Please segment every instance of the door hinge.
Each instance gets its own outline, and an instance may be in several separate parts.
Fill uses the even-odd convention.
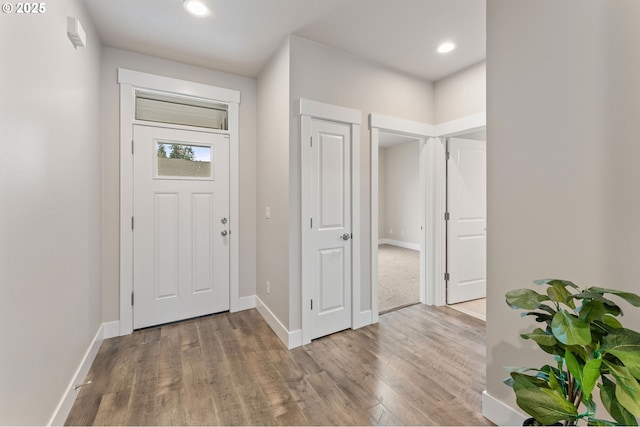
[[[449,161],[451,157],[450,155],[450,151],[448,149],[446,152],[446,161]]]
[[[310,147],[314,146],[313,145],[313,139],[311,135],[310,137]]]
[[[131,220],[131,228],[133,231],[134,227],[134,218],[132,215]]]
[[[450,219],[450,214],[449,212],[445,212],[444,215],[444,219],[445,221],[449,221]]]
[[[445,281],[449,281],[450,280],[450,276],[448,272],[445,272],[444,275],[444,279]]]
[[[134,152],[134,140],[132,140],[131,143],[131,153],[133,156]]]
[[[313,309],[313,300],[310,301],[310,307],[312,311]]]
[[[310,218],[310,227],[312,230],[313,226],[313,218]]]
[[[131,304],[133,307],[134,303],[134,292],[132,292],[131,295]]]

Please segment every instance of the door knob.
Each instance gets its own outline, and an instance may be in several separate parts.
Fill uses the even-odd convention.
[[[346,241],[350,239],[351,237],[352,236],[348,233],[345,233],[342,235],[338,237],[341,238],[341,239]]]
[[[221,234],[224,238],[225,235],[226,237],[228,233],[227,230],[223,230],[222,229]]]

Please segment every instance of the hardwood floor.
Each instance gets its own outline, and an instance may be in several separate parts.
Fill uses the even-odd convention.
[[[492,425],[481,414],[481,394],[485,387],[485,365],[484,322],[445,307],[439,308],[416,305],[381,316],[378,324],[334,334],[290,351],[285,348],[256,310],[216,315],[135,332],[131,335],[105,340],[87,377],[92,383],[81,390],[65,425]]]

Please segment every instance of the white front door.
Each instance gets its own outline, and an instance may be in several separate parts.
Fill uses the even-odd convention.
[[[447,303],[450,304],[486,297],[486,142],[456,138],[450,138],[449,143],[449,157],[447,175],[447,198],[449,217],[447,224],[447,266],[449,277],[447,284]]]
[[[229,136],[220,134],[135,125],[133,133],[134,139],[134,217],[132,222],[134,237],[133,305],[134,328],[140,328],[228,310],[229,304]]]
[[[303,192],[307,191],[311,217],[307,219],[309,230],[305,264],[311,270],[304,276],[310,280],[312,316],[311,339],[317,338],[352,327],[351,315],[352,305],[352,263],[351,172],[351,125],[315,119],[311,119],[311,140],[306,148],[309,161],[309,188],[302,188]]]

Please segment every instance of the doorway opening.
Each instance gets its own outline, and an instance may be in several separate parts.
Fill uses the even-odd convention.
[[[379,135],[378,162],[379,167],[378,240],[378,306],[379,314],[383,314],[415,304],[420,303],[420,260],[424,250],[421,245],[422,221],[420,215],[420,139],[413,137],[385,131],[381,131]]]
[[[447,210],[447,159],[446,140],[463,135],[468,138],[486,139],[484,132],[486,128],[486,113],[479,113],[434,126],[429,124],[371,113],[369,117],[371,136],[371,224],[370,232],[372,241],[371,250],[371,271],[372,319],[375,324],[379,319],[379,290],[378,275],[379,265],[378,246],[380,230],[379,223],[380,188],[379,175],[379,145],[380,135],[386,133],[403,136],[419,140],[420,149],[418,158],[420,175],[419,180],[420,189],[419,196],[420,228],[420,302],[427,305],[447,306],[447,283],[450,279],[451,273],[448,268],[453,267],[447,258],[447,218],[451,215]]]

